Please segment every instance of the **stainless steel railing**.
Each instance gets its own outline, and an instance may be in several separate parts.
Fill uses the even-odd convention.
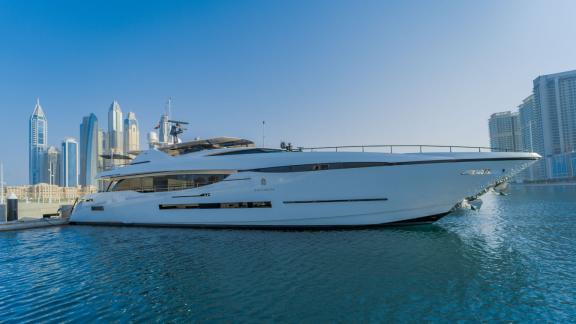
[[[361,150],[362,152],[371,151],[377,151],[391,153],[402,151],[401,153],[421,153],[444,152],[438,149],[446,149],[450,152],[524,152],[522,151],[489,147],[469,146],[441,145],[348,145],[346,146],[336,146],[314,147],[299,147],[298,151],[307,151],[311,152],[320,151],[354,151]]]

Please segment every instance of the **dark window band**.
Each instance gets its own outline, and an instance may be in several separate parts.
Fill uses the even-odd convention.
[[[258,202],[238,202],[216,203],[203,203],[181,204],[163,204],[159,205],[159,209],[163,210],[174,209],[223,209],[246,208],[271,208],[272,206],[271,201],[260,201]]]
[[[426,164],[449,163],[472,162],[495,161],[504,161],[527,160],[537,160],[540,158],[530,157],[521,157],[517,158],[493,158],[471,159],[457,159],[435,160],[416,161],[396,162],[353,162],[331,163],[307,164],[260,168],[245,170],[239,170],[239,172],[251,172],[274,173],[301,172],[346,169],[372,167],[394,166],[411,165]]]
[[[389,199],[387,198],[369,198],[365,199],[349,199],[327,200],[318,200],[288,201],[284,201],[284,204],[301,204],[320,203],[332,203],[353,202],[367,202],[382,201],[386,201]]]
[[[208,197],[212,195],[209,193],[201,193],[203,194],[191,195],[186,195],[172,196],[172,198],[193,198],[204,197]]]
[[[149,163],[152,161],[142,161],[140,162],[135,162],[129,164],[131,165],[136,165]]]
[[[283,152],[283,150],[279,149],[258,148],[253,148],[255,149],[245,149],[226,152],[215,153],[208,156],[216,156],[235,155],[249,154],[268,153],[274,153]]]
[[[225,180],[230,174],[170,174],[168,175],[153,175],[134,177],[122,179],[115,181],[109,186],[108,191],[134,191],[142,193],[176,191],[192,189],[213,184]]]
[[[384,166],[388,166],[392,164],[385,162],[344,162],[342,163],[331,163],[309,164],[296,165],[273,167],[252,169],[250,170],[243,170],[245,171],[258,172],[273,173],[296,172],[306,172],[313,171],[332,170],[339,169],[358,168],[371,167]]]

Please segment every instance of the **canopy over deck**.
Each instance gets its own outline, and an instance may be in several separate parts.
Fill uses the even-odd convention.
[[[253,147],[255,146],[253,142],[249,140],[239,138],[231,137],[216,137],[218,138],[205,139],[192,141],[181,143],[159,148],[162,151],[173,156],[176,156],[204,150],[227,148],[248,147]]]

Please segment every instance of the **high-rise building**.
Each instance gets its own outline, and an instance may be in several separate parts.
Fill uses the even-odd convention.
[[[542,118],[542,127],[546,136],[544,143],[544,150],[546,154],[555,154],[567,152],[572,152],[576,150],[576,70],[565,72],[541,76],[537,77],[534,81],[534,94],[536,107],[540,110]]]
[[[110,107],[108,114],[108,135],[109,139],[108,143],[109,153],[116,154],[124,154],[123,137],[123,114],[120,106],[117,101],[113,101]]]
[[[535,121],[536,112],[535,109],[534,95],[532,94],[523,100],[522,104],[518,106],[520,128],[520,132],[522,137],[522,150],[528,152],[536,152],[543,155],[543,147],[542,149],[543,137],[542,129]],[[522,180],[531,180],[544,179],[546,176],[545,160],[542,160],[537,161],[519,175]]]
[[[61,159],[60,152],[55,146],[50,146],[47,150],[45,159],[46,163],[48,178],[48,184],[53,185],[60,185],[61,181],[60,177],[61,165]]]
[[[79,174],[78,169],[79,160],[78,155],[78,142],[73,138],[65,138],[62,143],[61,156],[61,173],[60,171],[61,185],[63,187],[77,187],[79,183],[78,182],[78,178]]]
[[[524,151],[528,151],[533,152],[535,151],[533,140],[533,124],[532,126],[534,111],[534,97],[535,96],[531,95],[526,98],[523,101],[518,107],[520,130],[522,137],[522,147]]]
[[[490,143],[493,150],[512,151],[522,151],[522,139],[520,129],[520,122],[518,113],[507,111],[498,113],[492,114],[489,120]]]
[[[100,129],[98,131],[98,154],[97,152],[98,158],[98,172],[100,172],[104,171],[105,161],[103,157],[103,155],[110,151],[107,144],[109,139],[106,132],[104,130]]]
[[[161,116],[158,127],[158,141],[160,145],[166,145],[173,144],[174,140],[170,133],[171,126],[169,121],[169,117],[167,113],[165,113],[161,115]]]
[[[80,126],[80,157],[79,184],[82,186],[96,186],[96,177],[98,170],[98,121],[96,116],[93,113],[88,116],[84,117],[81,125]]]
[[[534,149],[545,158],[545,169],[546,178],[560,178],[576,176],[576,70],[540,76],[533,81],[534,105],[535,106],[532,126]]]
[[[150,131],[152,132],[149,132],[147,137],[148,143],[148,148],[151,149],[157,148],[159,144],[158,135],[155,131]]]
[[[140,137],[138,121],[137,122],[136,116],[133,112],[129,112],[124,122],[124,143],[125,155],[136,152],[140,150]]]
[[[44,164],[45,153],[48,147],[47,140],[48,142],[48,122],[45,114],[40,104],[39,99],[37,99],[34,110],[29,120],[29,184],[37,184],[42,182],[46,182],[47,178],[48,178],[45,173],[45,162]]]
[[[166,111],[162,114],[158,125],[156,128],[158,131],[158,139],[157,143],[159,146],[170,145],[174,143],[174,138],[170,135],[171,129],[171,123],[169,122],[170,118],[171,108],[171,98],[169,98],[166,103]]]

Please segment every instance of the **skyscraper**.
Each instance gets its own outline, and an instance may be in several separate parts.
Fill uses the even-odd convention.
[[[534,97],[535,96],[531,95],[526,98],[523,101],[518,107],[519,116],[520,130],[522,137],[522,144],[523,150],[528,151],[534,151],[534,144],[532,138],[532,125],[534,105]]]
[[[79,182],[81,186],[93,186],[97,184],[95,179],[98,171],[98,121],[96,116],[93,113],[88,116],[84,117],[81,125],[80,126],[80,173]]]
[[[125,154],[127,155],[132,152],[136,152],[140,150],[140,136],[138,122],[134,113],[130,111],[124,121],[124,144]]]
[[[159,144],[158,138],[158,134],[154,131],[150,131],[152,132],[149,132],[147,137],[148,143],[148,148],[151,149],[157,148]]]
[[[108,145],[107,145],[109,138],[107,134],[104,130],[100,129],[98,131],[98,154],[97,152],[98,158],[98,172],[102,172],[104,169],[105,164],[104,163],[104,159],[102,155],[108,152],[109,152]]]
[[[171,129],[171,125],[169,121],[170,120],[171,104],[171,98],[169,98],[166,103],[166,111],[162,114],[158,126],[155,128],[158,129],[158,143],[160,146],[174,144],[174,138],[170,134]]]
[[[497,150],[520,151],[522,150],[522,139],[520,129],[520,124],[518,112],[513,113],[509,111],[497,113],[492,114],[489,120],[490,143],[492,148]]]
[[[109,139],[108,143],[109,147],[109,153],[124,154],[123,141],[123,116],[121,108],[117,101],[113,101],[110,107],[108,114],[108,135]]]
[[[59,150],[55,146],[50,146],[46,152],[46,158],[45,158],[47,170],[48,177],[48,181],[47,183],[55,185],[60,185],[61,181],[60,177],[61,165],[61,159]]]
[[[532,126],[534,147],[546,160],[545,166],[547,178],[560,178],[572,176],[576,176],[576,70],[540,76],[533,81],[534,105],[535,106]]]
[[[161,115],[161,116],[158,127],[158,136],[159,144],[162,145],[166,145],[173,144],[173,138],[170,134],[170,130],[171,126],[169,122],[169,117],[167,113],[165,113]]]
[[[47,181],[48,177],[45,173],[46,168],[44,163],[45,153],[47,149],[48,133],[48,123],[44,112],[40,104],[39,99],[37,99],[33,113],[29,120],[29,184],[36,184]]]
[[[542,136],[543,136],[541,127],[534,120],[536,114],[535,110],[534,95],[532,94],[523,100],[522,104],[518,106],[520,130],[522,138],[522,150],[528,152],[537,152],[543,155],[542,148],[543,141]],[[542,179],[546,177],[545,161],[540,159],[518,176],[524,180],[533,180]]]
[[[61,173],[60,171],[61,185],[63,187],[77,187],[78,185],[78,142],[73,138],[65,138],[62,143],[61,156]]]

